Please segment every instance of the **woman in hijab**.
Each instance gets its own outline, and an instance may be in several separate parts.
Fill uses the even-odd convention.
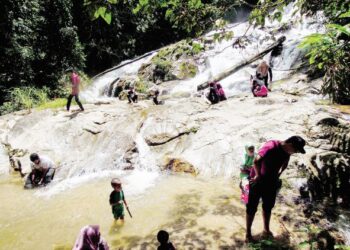
[[[82,228],[78,237],[72,250],[109,250],[109,247],[106,241],[101,237],[98,225],[89,225]]]
[[[218,84],[217,82],[217,88],[220,101],[224,101],[228,99],[227,98],[225,94],[224,90],[219,82]]]

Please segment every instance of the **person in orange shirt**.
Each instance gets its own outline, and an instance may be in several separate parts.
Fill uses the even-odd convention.
[[[72,69],[67,72],[71,72],[71,85],[72,89],[67,101],[67,105],[66,107],[68,112],[70,109],[70,107],[73,96],[74,97],[76,102],[82,111],[84,111],[83,105],[82,104],[79,99],[79,88],[80,80],[79,75]]]

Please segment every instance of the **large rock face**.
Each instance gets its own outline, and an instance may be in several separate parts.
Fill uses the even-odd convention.
[[[321,201],[325,199],[330,199],[334,203],[338,203],[339,199],[343,206],[350,206],[350,156],[349,152],[350,138],[350,127],[334,118],[324,118],[317,123],[310,131],[313,141],[314,139],[313,145],[323,150],[311,156],[309,167],[308,189],[313,200]]]
[[[150,62],[143,64],[139,70],[138,75],[141,79],[152,82],[158,84],[167,81],[177,80],[181,80],[194,77],[198,71],[197,65],[193,57],[195,54],[200,52],[200,48],[197,53],[193,48],[193,44],[190,44],[184,41],[178,43],[162,49],[152,58]]]

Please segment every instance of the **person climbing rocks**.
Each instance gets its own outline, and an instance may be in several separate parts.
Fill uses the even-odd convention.
[[[164,101],[162,100],[158,100],[158,99],[160,92],[161,91],[157,90],[154,92],[153,99],[153,103],[156,105],[164,105]]]
[[[69,112],[72,99],[74,97],[76,102],[78,105],[81,111],[85,111],[84,110],[83,106],[79,99],[79,92],[80,78],[78,74],[73,70],[72,71],[71,69],[67,71],[72,73],[70,78],[71,82],[71,89],[72,87],[71,93],[68,98],[67,101],[67,106],[66,104],[67,112],[68,110]]]
[[[135,91],[134,87],[130,87],[129,92],[128,90],[128,95],[127,95],[129,103],[137,103],[138,99],[138,96],[136,92]]]
[[[264,229],[263,234],[264,237],[274,237],[270,230],[270,221],[272,208],[274,207],[278,189],[280,188],[282,184],[280,180],[281,175],[287,167],[291,155],[297,153],[305,154],[304,147],[306,143],[302,137],[298,136],[293,136],[284,141],[274,140],[266,142],[259,151],[254,160],[254,166],[250,174],[250,186],[248,202],[246,206],[246,243],[254,241],[252,236],[251,229],[260,199],[262,199]]]
[[[169,243],[169,233],[163,230],[160,230],[157,235],[157,239],[160,244],[157,249],[160,250],[176,250],[176,249],[170,241]]]
[[[224,101],[228,99],[227,98],[223,89],[222,85],[219,83],[216,84],[219,98],[220,101]]]
[[[264,82],[256,77],[251,76],[251,80],[252,86],[251,90],[253,94],[254,97],[267,97],[268,93],[268,90],[264,84]]]
[[[29,189],[38,186],[45,185],[51,182],[51,181],[54,177],[55,171],[55,167],[54,163],[49,157],[45,156],[40,156],[36,153],[32,153],[30,156],[31,166],[31,172],[28,176],[25,183],[24,188]]]
[[[114,190],[111,192],[109,202],[112,208],[112,212],[116,221],[119,219],[123,222],[124,222],[124,203],[126,207],[128,207],[124,194],[121,181],[117,178],[113,178],[111,182],[111,185]]]
[[[99,226],[97,225],[88,225],[86,226],[85,226],[81,229],[76,241],[72,250],[109,250],[109,247],[107,243],[101,235]]]
[[[271,67],[268,65],[266,61],[262,61],[258,66],[256,70],[256,77],[264,81],[265,86],[267,87],[270,92],[271,90],[268,85],[269,85],[269,81],[271,83],[273,78],[272,71]]]
[[[209,85],[209,92],[207,96],[208,100],[212,103],[210,104],[215,104],[219,102],[220,100],[216,82],[211,82]]]

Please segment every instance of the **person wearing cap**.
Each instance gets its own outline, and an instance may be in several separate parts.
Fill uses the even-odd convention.
[[[49,157],[45,156],[40,156],[36,153],[32,153],[30,156],[31,164],[31,172],[28,176],[24,187],[28,189],[32,188],[36,186],[44,185],[50,183],[54,176],[55,172],[55,167],[54,163]]]
[[[305,147],[305,140],[299,136],[293,136],[284,141],[272,140],[265,143],[259,151],[254,160],[254,166],[250,174],[251,179],[248,202],[246,206],[246,242],[250,242],[253,241],[251,229],[260,199],[262,199],[264,230],[263,235],[266,237],[273,237],[269,225],[270,225],[271,211],[275,204],[275,200],[277,195],[277,191],[282,184],[279,178],[288,165],[289,160],[291,155],[297,153],[305,154],[304,145]]]
[[[124,221],[124,204],[128,207],[127,203],[125,199],[124,193],[122,189],[122,185],[121,181],[117,178],[113,178],[111,182],[111,185],[114,190],[111,192],[109,202],[112,208],[112,212],[116,221],[119,219],[122,221]]]

